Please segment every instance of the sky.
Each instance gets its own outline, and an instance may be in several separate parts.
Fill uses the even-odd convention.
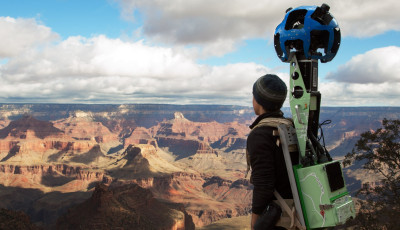
[[[86,0],[0,0],[0,103],[66,103],[115,104],[138,103],[252,105],[252,85],[261,76],[268,73],[277,75],[283,79],[289,88],[289,64],[281,61],[275,52],[273,38],[277,26],[284,19],[286,8],[313,5],[321,6],[322,1],[308,0],[301,1],[291,0]],[[332,14],[338,23],[341,31],[341,44],[336,57],[328,63],[319,63],[319,90],[322,96],[321,106],[399,106],[400,92],[400,13],[400,2],[393,0],[326,0]]]

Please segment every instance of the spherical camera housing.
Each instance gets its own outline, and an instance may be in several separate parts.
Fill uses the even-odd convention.
[[[313,6],[302,6],[294,9],[288,8],[284,19],[276,28],[274,36],[274,44],[278,57],[284,62],[289,62],[289,56],[291,52],[297,53],[296,54],[297,59],[319,59],[323,63],[331,61],[335,56],[340,46],[341,36],[340,29],[337,22],[329,12],[329,6],[323,3],[321,7]]]

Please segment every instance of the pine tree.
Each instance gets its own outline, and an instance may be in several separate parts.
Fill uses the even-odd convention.
[[[400,120],[390,120],[384,119],[382,123],[383,127],[379,128],[375,131],[369,131],[362,133],[360,138],[351,153],[347,154],[343,162],[344,166],[357,162],[361,163],[363,168],[370,173],[374,173],[380,175],[381,180],[377,184],[363,183],[356,196],[360,199],[360,209],[353,223],[357,225],[359,229],[400,229]]]

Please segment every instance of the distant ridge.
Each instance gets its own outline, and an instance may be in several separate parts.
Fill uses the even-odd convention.
[[[57,120],[66,118],[77,111],[90,112],[98,119],[102,119],[98,115],[104,116],[106,112],[109,116],[118,117],[123,117],[127,119],[132,119],[141,124],[141,126],[148,128],[155,125],[159,122],[165,120],[173,119],[175,112],[181,112],[187,120],[198,122],[204,122],[215,121],[223,123],[237,120],[243,122],[255,116],[252,108],[247,106],[225,105],[184,105],[162,104],[124,104],[120,105],[116,104],[4,104],[0,103],[0,118],[6,118],[12,120],[19,119],[23,114],[28,113],[40,120]]]

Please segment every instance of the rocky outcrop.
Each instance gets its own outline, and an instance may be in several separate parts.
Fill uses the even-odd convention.
[[[96,137],[94,133],[90,138],[81,138],[84,136],[70,136],[64,132],[72,131],[69,129],[62,130],[57,128],[50,122],[40,121],[30,116],[25,116],[20,119],[12,122],[6,127],[0,130],[0,138],[2,138],[0,142],[0,161],[26,164],[28,162],[32,164],[37,164],[57,161],[58,162],[63,159],[62,155],[66,153],[74,155],[82,153],[88,152],[97,146],[99,142],[104,141],[104,137],[107,136],[106,128],[100,130]],[[81,129],[85,129],[85,126],[81,125],[77,125]],[[99,133],[105,133],[104,135],[100,135]]]
[[[230,135],[231,136],[238,136],[242,137],[248,133],[248,127],[243,124],[237,122],[225,123],[219,123],[214,121],[210,122],[194,122],[187,119],[179,112],[175,112],[175,118],[171,120],[161,122],[153,128],[153,134],[157,137],[171,137],[179,139],[193,139],[206,142],[210,144],[219,140],[224,136]]]
[[[155,146],[153,147],[158,147],[158,145],[156,141],[152,136],[149,130],[143,127],[138,127],[133,130],[133,131],[130,135],[130,136],[124,139],[124,148],[126,148],[130,145],[147,144]]]
[[[2,129],[7,126],[8,126],[11,121],[6,118],[4,119],[0,118],[0,129]]]
[[[54,122],[54,126],[63,131],[67,135],[72,138],[76,140],[93,140],[98,143],[119,142],[118,134],[113,133],[105,126],[100,122],[94,121],[93,114],[80,111],[77,111],[67,118],[59,120]]]
[[[220,201],[229,200],[233,201],[238,199],[244,201],[243,203],[249,203],[253,186],[249,182],[248,180],[244,179],[240,179],[233,181],[227,180],[217,176],[215,176],[208,179],[207,178],[207,182],[203,184],[203,189],[205,193],[211,196]]]
[[[12,187],[29,188],[36,188],[47,192],[52,191],[72,192],[77,191],[86,191],[90,183],[101,181],[109,182],[109,179],[105,176],[104,172],[94,170],[87,168],[69,166],[64,164],[54,165],[24,165],[26,166],[16,165],[0,164],[0,180],[3,185]]]
[[[19,150],[26,153],[33,152],[41,153],[45,152],[49,150],[64,151],[74,152],[77,153],[87,151],[97,145],[97,143],[92,141],[78,141],[69,139],[65,140],[61,139],[41,139],[31,138],[30,141],[26,141],[13,139],[8,139],[0,141],[0,152],[8,152],[16,146],[19,146]]]
[[[175,155],[177,160],[190,157],[196,154],[208,154],[219,155],[217,150],[228,152],[245,148],[245,144],[246,136],[249,130],[247,126],[234,122],[221,124],[214,121],[212,122],[193,122],[185,118],[182,113],[176,111],[174,119],[162,122],[152,128],[152,132],[158,144],[158,146]]]
[[[28,139],[34,137],[38,138],[43,139],[50,136],[57,137],[63,137],[63,132],[55,127],[54,127],[52,123],[45,121],[40,121],[29,115],[24,115],[21,119],[14,121],[10,122],[8,126],[0,130],[0,139],[3,139],[9,136],[12,137],[22,139]]]
[[[247,140],[245,137],[233,136],[225,136],[215,142],[211,145],[213,148],[225,150],[223,151],[228,152],[239,149],[245,149]]]
[[[210,146],[206,143],[204,142],[200,142],[199,145],[198,150],[197,148],[196,154],[213,154],[218,155],[217,151],[216,151]]]
[[[16,147],[18,145],[19,141],[14,140],[14,141],[9,140],[7,141],[2,140],[1,142],[0,140],[0,153],[3,152],[7,152],[7,153],[12,149]]]
[[[108,171],[112,177],[127,180],[133,180],[139,178],[145,178],[158,176],[181,171],[182,169],[174,165],[163,158],[159,154],[159,150],[152,145],[147,145],[141,144],[139,145],[129,145],[121,155],[121,158],[114,163],[116,166]]]
[[[90,199],[84,202],[76,207],[71,209],[57,221],[57,229],[114,229],[118,228],[125,229],[176,229],[194,229],[194,225],[189,215],[182,209],[175,209],[156,200],[153,196],[150,190],[142,188],[135,184],[128,184],[120,186],[110,187],[100,184],[98,184]]]
[[[156,139],[159,147],[164,149],[169,152],[172,153],[177,156],[177,159],[180,159],[194,155],[196,153],[200,146],[201,141],[194,139],[186,139],[173,137],[163,136],[156,136]]]
[[[0,173],[11,174],[33,175],[54,174],[61,174],[65,176],[71,177],[75,177],[79,179],[89,180],[95,178],[102,178],[104,173],[93,172],[89,172],[87,168],[83,168],[78,166],[76,167],[63,164],[53,165],[31,165],[27,166],[13,165],[0,164]]]
[[[176,172],[165,176],[148,178],[140,178],[135,180],[135,182],[142,187],[151,189],[156,196],[163,199],[170,199],[176,196],[177,199],[184,198],[179,195],[190,194],[196,194],[196,191],[201,191],[204,180],[199,174],[183,172]]]
[[[177,160],[195,155],[196,154],[211,154],[218,155],[217,151],[214,150],[208,143],[194,139],[184,139],[169,137],[156,137],[157,142],[159,147],[163,148],[177,156]]]

